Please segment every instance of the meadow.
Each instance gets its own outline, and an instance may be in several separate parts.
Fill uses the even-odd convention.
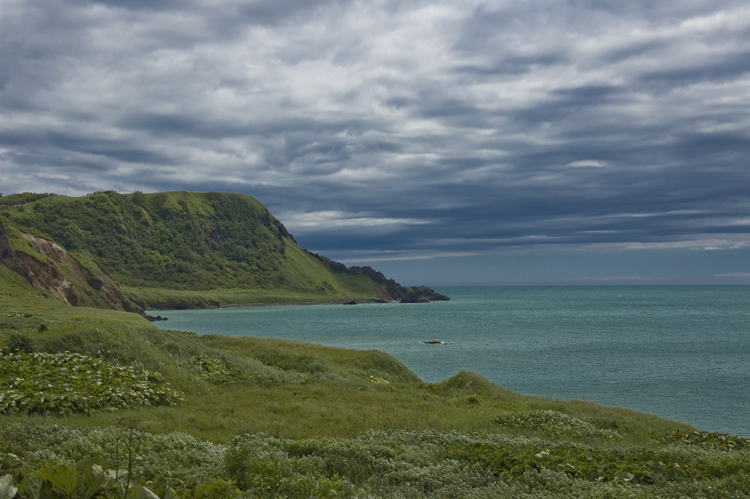
[[[0,265],[0,348],[0,381],[4,388],[0,411],[0,497],[97,497],[220,498],[257,497],[455,498],[516,497],[746,497],[750,492],[750,443],[747,439],[701,431],[688,425],[622,409],[602,407],[592,403],[534,398],[507,391],[468,371],[437,383],[426,383],[391,356],[377,351],[356,351],[272,339],[234,338],[158,329],[137,314],[71,306],[43,296],[14,273]]]

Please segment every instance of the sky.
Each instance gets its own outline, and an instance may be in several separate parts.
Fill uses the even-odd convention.
[[[369,265],[407,285],[750,284],[750,5],[747,1],[671,0],[487,0],[163,0],[0,0],[0,193],[47,192],[76,196],[103,190],[156,192],[172,190],[238,192],[257,197],[283,222],[302,247],[350,265]]]

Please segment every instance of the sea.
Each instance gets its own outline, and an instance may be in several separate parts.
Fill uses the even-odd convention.
[[[162,328],[191,331],[200,334],[278,338],[352,349],[378,349],[394,356],[427,382],[441,381],[463,370],[472,370],[504,388],[524,394],[562,400],[577,399],[626,408],[684,422],[705,430],[750,438],[750,286],[506,286],[500,287],[434,287],[436,291],[451,297],[451,301],[420,304],[294,305],[172,311],[159,311],[169,321],[156,323]],[[448,344],[423,344],[432,339]]]

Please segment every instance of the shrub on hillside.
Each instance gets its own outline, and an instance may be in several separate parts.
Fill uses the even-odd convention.
[[[54,354],[17,352],[0,356],[0,385],[4,389],[0,394],[0,414],[61,414],[84,413],[105,409],[111,410],[143,406],[174,405],[182,401],[183,395],[165,386],[161,374],[148,371],[135,364],[123,367],[114,366],[108,362],[84,355],[67,352]]]

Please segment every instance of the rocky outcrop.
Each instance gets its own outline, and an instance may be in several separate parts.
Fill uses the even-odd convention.
[[[409,287],[405,295],[400,300],[401,303],[425,303],[433,301],[448,301],[451,299],[444,295],[440,294],[425,286],[421,286],[417,287]]]
[[[5,234],[4,227],[0,226],[0,262],[26,278],[29,283],[42,289],[49,295],[75,306],[89,306],[97,308],[106,308],[143,314],[143,309],[136,305],[125,296],[117,283],[106,270],[94,262],[87,268],[76,258],[59,245],[47,239],[23,232],[19,233],[29,244],[36,256],[22,251],[14,251]]]
[[[333,272],[351,275],[363,275],[369,277],[372,281],[381,286],[378,290],[379,298],[384,301],[399,301],[402,303],[426,303],[432,301],[450,301],[449,297],[438,293],[431,289],[425,286],[411,287],[406,287],[401,285],[392,279],[388,279],[380,272],[375,270],[368,266],[361,267],[357,266],[347,267],[343,264],[339,263],[317,254],[311,253],[316,258],[327,265]]]
[[[148,314],[144,314],[145,318],[151,322],[154,322],[165,321],[169,319],[166,317],[162,317],[161,315],[153,316]]]
[[[108,272],[95,262],[95,269],[88,268],[59,245],[46,239],[22,232],[21,234],[29,243],[33,250],[45,257],[47,261],[43,263],[32,256],[19,252],[19,256],[29,271],[35,284],[46,290],[52,295],[74,306],[92,306],[98,308],[111,308],[128,312],[144,313],[142,309],[130,301],[123,293],[118,284]]]

